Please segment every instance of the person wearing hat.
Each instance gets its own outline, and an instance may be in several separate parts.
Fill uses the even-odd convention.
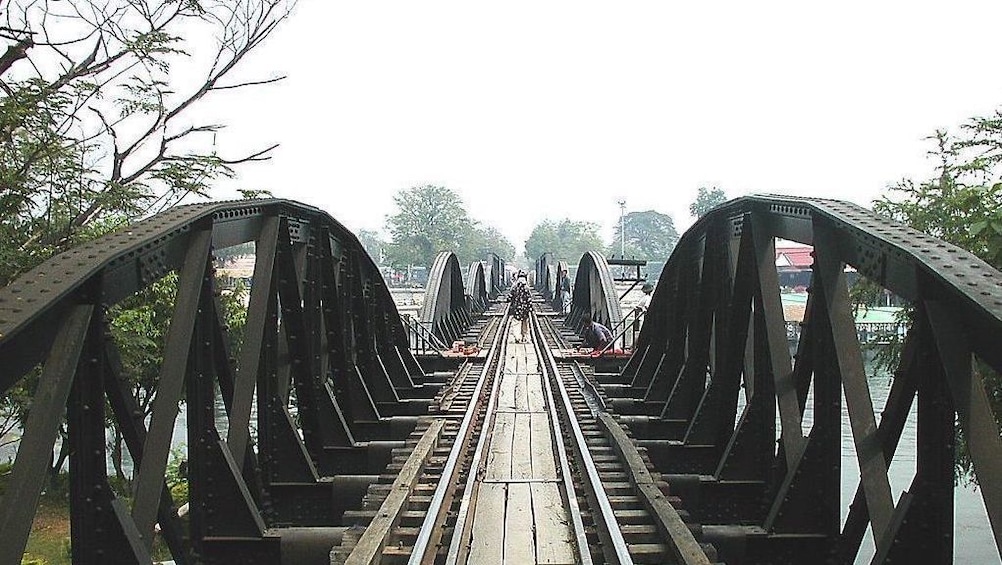
[[[646,313],[649,308],[652,297],[653,287],[650,283],[645,283],[642,287],[642,291],[643,293],[635,308],[636,314],[636,318],[634,322],[634,332],[639,332],[643,324]]]
[[[654,287],[649,283],[645,283],[642,287],[643,294],[636,307],[639,314],[645,314],[650,305],[652,294]]]
[[[559,274],[558,287],[560,291],[560,296],[561,300],[560,304],[562,313],[567,314],[569,313],[572,299],[570,284],[570,280],[566,269],[562,269]]]
[[[509,300],[511,309],[512,316],[521,322],[521,329],[520,336],[515,339],[516,342],[524,342],[527,340],[529,315],[532,309],[531,302],[531,296],[527,282],[526,274],[520,270],[516,278],[516,282],[510,292]]]

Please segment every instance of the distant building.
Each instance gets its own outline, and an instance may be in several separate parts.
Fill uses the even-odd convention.
[[[811,284],[812,267],[814,260],[812,256],[813,250],[811,246],[776,246],[775,264],[777,269],[779,284],[781,288],[798,292],[804,292]]]

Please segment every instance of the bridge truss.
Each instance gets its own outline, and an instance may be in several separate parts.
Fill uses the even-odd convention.
[[[182,206],[55,257],[0,291],[0,393],[26,385],[34,398],[0,510],[0,563],[20,560],[64,417],[69,454],[73,561],[149,563],[156,523],[176,562],[322,562],[349,528],[339,516],[359,504],[408,439],[421,432],[416,418],[442,409],[433,399],[446,382],[420,368],[384,281],[354,235],[321,210],[280,199]],[[596,360],[596,372],[573,371],[613,415],[600,418],[609,437],[632,438],[634,460],[645,459],[684,512],[685,525],[726,564],[856,561],[868,529],[873,539],[875,562],[952,562],[954,544],[954,466],[960,438],[973,464],[998,546],[1002,531],[1002,442],[994,398],[1002,363],[1002,274],[967,252],[841,201],[760,196],[735,200],[703,216],[683,237],[665,266],[631,358]],[[178,274],[177,292],[150,418],[139,409],[109,326],[109,310],[170,273]],[[885,405],[875,408],[856,331],[848,278],[851,271],[909,301],[911,318]],[[495,256],[469,267],[467,290],[456,255],[445,253],[432,268],[423,320],[440,341],[464,336],[473,320],[507,285],[503,261]],[[570,314],[553,316],[573,336],[586,313],[613,328],[622,320],[617,292],[604,257],[586,252],[577,269]],[[213,252],[250,241],[255,244],[254,274],[239,351],[230,350],[233,336],[223,320]],[[775,262],[776,238],[812,245],[816,260],[797,349],[790,350]],[[186,413],[190,518],[184,526],[164,479],[181,400]],[[888,471],[912,409],[918,421],[915,473],[908,491],[895,499]],[[112,491],[107,475],[106,424],[121,432],[137,472],[128,497]],[[859,467],[858,488],[843,520],[843,421],[847,421]],[[537,265],[536,285],[552,299],[555,267],[545,255]],[[471,387],[476,380],[462,369],[456,378]]]
[[[348,504],[359,499],[415,424],[415,414],[425,413],[438,386],[425,377],[409,349],[394,304],[377,269],[354,235],[324,212],[292,201],[265,200],[180,206],[115,234],[59,254],[0,291],[0,393],[27,379],[37,379],[34,398],[0,510],[0,563],[18,563],[30,530],[64,412],[69,449],[72,546],[74,562],[149,563],[156,522],[176,562],[210,561],[270,563],[334,543],[343,529],[329,528]],[[115,342],[109,337],[108,309],[171,272],[178,273],[177,292],[148,426],[136,403]],[[242,346],[236,360],[229,348],[229,329],[223,324],[213,268],[213,250],[254,241],[256,258]],[[183,531],[164,476],[181,400],[186,408],[190,531]],[[111,490],[106,472],[105,427],[109,420],[123,435],[136,470],[130,501]],[[222,430],[215,401],[217,388],[225,404]]]
[[[1002,529],[1002,489],[996,479],[1002,465],[998,415],[991,400],[1002,364],[1002,274],[971,254],[846,202],[782,197],[752,197],[735,200],[704,216],[683,236],[662,273],[634,354],[620,373],[606,377],[604,388],[654,463],[727,563],[854,562],[868,528],[876,545],[874,562],[952,563],[954,544],[954,471],[957,436],[966,442],[998,545]],[[857,337],[847,277],[851,270],[911,302],[911,318],[888,398],[878,419],[864,367],[864,351]],[[798,347],[791,357],[775,263],[776,237],[814,246],[813,275]],[[888,471],[912,405],[917,405],[918,431],[915,473],[909,489],[894,502]],[[860,471],[858,487],[844,523],[841,518],[842,418],[848,419]]]

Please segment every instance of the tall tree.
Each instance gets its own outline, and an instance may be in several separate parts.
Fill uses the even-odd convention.
[[[598,232],[600,227],[596,223],[563,219],[558,222],[545,220],[535,226],[525,244],[525,253],[530,265],[534,263],[543,252],[552,252],[557,260],[563,260],[576,263],[582,254],[588,251],[602,251],[605,247]]]
[[[263,43],[289,14],[293,0],[79,0],[68,2],[17,0],[0,5],[0,44],[6,48],[0,58],[0,287],[53,255],[79,243],[121,227],[137,217],[160,211],[191,195],[205,196],[215,178],[233,176],[237,164],[266,159],[273,146],[242,155],[226,156],[217,153],[212,139],[223,125],[195,119],[190,115],[204,99],[283,78],[243,81],[230,79],[244,58]],[[162,350],[158,332],[165,327],[155,313],[169,311],[175,286],[170,276],[145,291],[141,306],[128,299],[110,311],[112,336],[121,348],[127,374],[140,402],[150,399],[155,387],[148,370]],[[0,399],[0,427],[15,426],[30,403],[31,378],[26,378]],[[172,71],[182,65],[193,78],[184,84],[172,79]],[[226,294],[222,301],[239,310],[236,294]],[[227,323],[237,328],[239,315],[227,312]]]
[[[690,205],[690,214],[698,219],[717,206],[727,201],[726,195],[723,189],[716,187],[709,188],[705,187],[700,187],[696,198]]]
[[[380,236],[378,232],[364,229],[358,232],[357,236],[366,251],[376,264],[382,264],[384,260],[385,249],[387,244]]]
[[[514,245],[495,227],[474,220],[474,226],[461,240],[457,253],[462,265],[466,265],[475,261],[484,259],[488,253],[493,253],[506,260],[513,260],[515,253]]]
[[[415,265],[429,267],[437,254],[442,251],[454,251],[458,249],[461,236],[470,229],[471,223],[462,200],[456,192],[446,187],[425,185],[402,190],[393,197],[398,212],[387,217],[387,228],[393,238],[388,250],[390,262],[397,266]]]
[[[653,261],[662,261],[667,259],[678,240],[679,236],[671,216],[652,210],[631,212],[624,216],[622,229],[625,233],[625,248],[626,256]],[[622,251],[622,237],[620,225],[616,224],[613,242],[608,249],[609,255],[620,255]]]
[[[279,79],[235,81],[229,79],[246,55],[258,47],[288,15],[291,0],[233,0],[228,2],[189,0],[79,0],[71,2],[42,2],[21,0],[0,5],[0,40],[7,44],[0,61],[0,286],[53,254],[122,221],[165,208],[190,195],[204,195],[215,178],[232,176],[234,164],[265,159],[274,146],[243,155],[223,156],[210,143],[222,124],[190,119],[191,109],[208,96]],[[171,71],[181,65],[202,78],[184,85],[171,81]]]

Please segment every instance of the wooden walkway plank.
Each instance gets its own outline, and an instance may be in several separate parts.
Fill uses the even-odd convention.
[[[484,479],[488,481],[509,480],[511,476],[511,456],[516,414],[512,413],[496,413],[488,451]]]
[[[529,564],[535,562],[535,553],[532,514],[532,502],[530,485],[525,483],[513,483],[508,486],[508,497],[505,515],[504,538],[504,562],[512,564]],[[488,563],[488,561],[476,561],[471,558],[470,563]]]
[[[530,354],[526,355],[524,369],[523,371],[526,373],[539,373],[539,361],[534,349],[530,349]]]
[[[552,439],[552,433],[546,413],[531,413],[530,429],[532,449],[531,451],[532,473],[533,478],[544,480],[557,480],[556,463],[553,451]]]
[[[545,396],[542,385],[542,376],[538,374],[530,374],[526,376],[526,383],[527,409],[532,412],[547,412]]]
[[[523,412],[515,413],[515,422],[513,440],[511,446],[511,478],[517,480],[535,478],[533,474],[532,455],[535,447],[531,437],[530,424],[531,414]]]
[[[517,362],[519,354],[518,353],[519,345],[513,342],[513,338],[507,345],[506,353],[504,363],[504,373],[517,373],[518,371]]]
[[[505,521],[506,503],[506,484],[483,483],[478,486],[476,513],[474,517],[468,562],[472,564],[487,563],[502,563],[504,556],[505,529],[498,526]]]
[[[560,564],[571,564],[577,562],[573,532],[567,520],[566,513],[560,493],[558,485],[554,483],[534,483],[530,485],[535,533],[536,563],[549,565]]]
[[[517,411],[526,411],[528,404],[526,378],[525,374],[519,373],[521,374],[515,375],[515,392],[514,390],[515,406]]]
[[[499,386],[497,403],[496,408],[497,411],[514,411],[517,407],[515,393],[518,375],[506,372],[501,378],[501,382]]]

